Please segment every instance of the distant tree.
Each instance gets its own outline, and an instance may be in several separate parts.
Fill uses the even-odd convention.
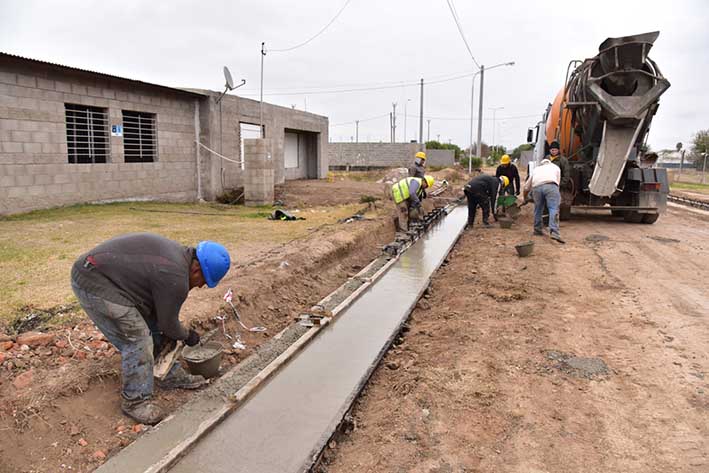
[[[491,147],[489,156],[488,157],[488,165],[494,165],[499,163],[500,159],[503,155],[507,153],[506,147],[499,145]]]
[[[455,154],[455,159],[457,160],[461,157],[462,153],[461,149],[458,145],[450,143],[441,143],[435,140],[432,140],[425,143],[427,149],[440,149],[453,150]]]
[[[704,129],[706,130],[701,130],[696,133],[693,138],[692,152],[696,169],[701,169],[703,166],[705,158],[709,159],[706,155],[709,153],[709,129]]]
[[[534,145],[527,143],[525,143],[518,146],[514,149],[510,155],[510,156],[512,160],[516,160],[520,159],[522,152],[530,150],[534,148]]]
[[[482,142],[481,145],[482,149],[480,154],[483,156],[488,156],[490,153],[490,147],[484,142]],[[473,150],[472,154],[473,156],[477,156],[478,155],[477,150],[477,143],[473,144]],[[462,151],[464,152],[465,156],[471,155],[470,154],[469,147]]]

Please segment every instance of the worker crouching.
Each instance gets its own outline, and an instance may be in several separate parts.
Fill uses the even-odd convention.
[[[492,227],[488,220],[491,212],[496,222],[497,220],[496,211],[498,190],[506,188],[509,184],[509,179],[505,176],[495,177],[485,174],[481,174],[470,180],[464,187],[464,193],[467,199],[468,207],[468,213],[467,228],[472,228],[474,223],[477,207],[481,207],[482,213],[483,225],[487,228]]]
[[[397,231],[405,231],[409,230],[411,223],[421,219],[423,215],[421,200],[424,198],[424,189],[433,187],[435,181],[433,177],[426,174],[423,178],[409,177],[403,179],[391,186],[391,196],[397,207],[397,211],[394,220]]]
[[[193,249],[155,234],[137,233],[120,236],[107,241],[79,257],[73,266],[71,274],[72,288],[82,307],[97,327],[120,352],[122,360],[122,409],[124,413],[140,423],[155,425],[164,417],[162,410],[150,400],[153,393],[154,347],[159,347],[163,339],[180,340],[190,347],[198,344],[201,336],[195,331],[184,327],[179,320],[179,312],[191,289],[204,286],[215,287],[228,271],[231,261],[228,251],[220,244],[204,240]],[[195,389],[207,381],[201,376],[189,375],[179,364],[175,364],[165,378],[158,385],[163,388]]]

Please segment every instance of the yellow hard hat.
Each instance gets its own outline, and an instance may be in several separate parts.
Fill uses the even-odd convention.
[[[433,176],[429,175],[425,175],[424,178],[429,188],[432,188],[435,182],[435,180]]]
[[[503,185],[502,187],[504,188],[508,186],[510,182],[508,177],[506,176],[501,176],[500,179]]]
[[[509,155],[506,154],[501,157],[501,164],[510,164],[511,160]]]
[[[417,158],[420,158],[424,160],[426,159],[426,155],[425,152],[420,151],[415,154],[416,159]]]

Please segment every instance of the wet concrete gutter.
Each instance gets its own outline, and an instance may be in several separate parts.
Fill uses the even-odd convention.
[[[308,470],[315,461],[429,283],[431,277],[458,239],[467,219],[467,210],[459,206],[447,217],[435,225],[396,261],[381,278],[338,315],[337,322],[325,327],[309,345],[294,357],[273,377],[260,386],[258,394],[249,399],[201,439],[170,471],[178,473],[199,471],[219,473],[234,472],[298,472]],[[198,413],[192,420],[199,422]]]

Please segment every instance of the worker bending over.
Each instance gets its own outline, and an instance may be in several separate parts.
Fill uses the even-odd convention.
[[[510,185],[500,190],[500,195],[510,194],[511,195],[519,195],[521,190],[520,181],[520,176],[517,167],[511,163],[511,159],[509,155],[506,154],[501,157],[500,164],[496,170],[496,177],[506,176],[510,183]]]
[[[489,217],[491,211],[496,222],[497,220],[496,212],[498,189],[505,189],[510,183],[508,176],[495,177],[485,174],[481,174],[470,180],[464,187],[464,191],[468,204],[468,215],[467,226],[471,229],[474,223],[476,210],[478,206],[482,209],[483,225],[490,228]]]
[[[435,181],[433,177],[426,174],[423,178],[413,177],[408,177],[391,186],[391,195],[397,207],[397,212],[394,218],[397,231],[407,231],[410,227],[411,221],[420,220],[423,215],[421,207],[421,199],[423,198],[425,189],[433,187]]]
[[[413,166],[409,170],[409,174],[411,177],[424,178],[425,174],[426,162],[426,153],[421,151],[420,151],[415,154],[415,158]]]
[[[560,235],[559,224],[559,208],[561,200],[559,185],[561,174],[559,167],[554,165],[550,160],[544,158],[539,165],[535,167],[530,178],[525,182],[525,198],[531,192],[535,204],[534,215],[534,235],[543,235],[543,212],[546,205],[549,215],[549,227],[550,237],[559,242],[564,243]]]
[[[122,411],[140,423],[155,425],[164,417],[162,410],[150,400],[153,393],[154,347],[159,347],[164,338],[184,341],[189,347],[198,344],[201,336],[195,331],[184,327],[179,320],[179,312],[191,289],[205,286],[214,288],[230,268],[230,255],[222,245],[209,241],[201,241],[196,248],[187,247],[158,235],[146,233],[134,233],[113,238],[80,256],[74,264],[71,273],[72,288],[85,312],[107,339],[120,351],[122,360]],[[195,389],[206,382],[203,377],[189,375],[179,364],[175,364],[163,381],[158,381],[161,388]]]

